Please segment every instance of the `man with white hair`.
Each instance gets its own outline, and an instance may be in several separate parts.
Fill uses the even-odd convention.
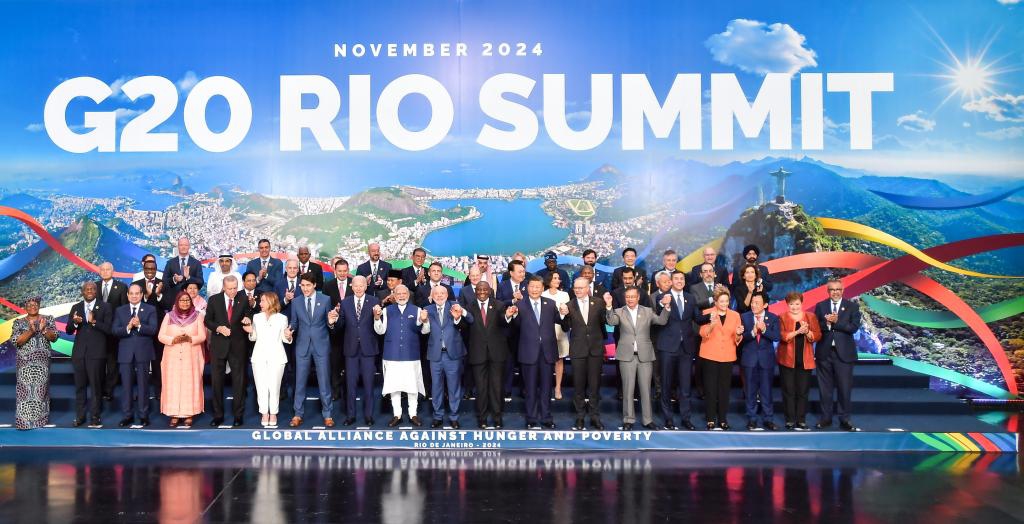
[[[125,283],[113,278],[114,269],[110,262],[104,261],[98,266],[100,279],[95,282],[99,299],[110,306],[111,311],[115,311],[121,306],[128,303],[127,288]],[[119,338],[112,334],[108,334],[107,354],[103,400],[112,401],[113,391],[120,381],[120,376],[117,358],[119,342]]]
[[[205,283],[201,263],[190,254],[190,240],[186,237],[182,237],[177,240],[177,253],[168,259],[163,270],[162,277],[171,296],[175,296],[181,291],[185,289],[189,283],[195,283],[201,290]]]
[[[418,395],[425,394],[420,356],[420,334],[428,334],[430,326],[425,309],[420,309],[409,301],[410,292],[407,286],[400,284],[394,288],[395,302],[382,309],[380,305],[373,306],[374,324],[375,332],[384,336],[383,359],[383,373],[384,377],[383,394],[390,395],[394,416],[388,423],[388,427],[395,427],[401,422],[403,414],[402,393],[407,397],[410,422],[415,426],[420,427],[423,423],[417,415]]]
[[[215,294],[220,293],[223,289],[223,281],[226,276],[234,276],[240,284],[242,281],[242,277],[238,271],[238,267],[236,262],[231,254],[221,254],[218,259],[217,266],[211,275],[207,284],[207,296],[211,296]]]

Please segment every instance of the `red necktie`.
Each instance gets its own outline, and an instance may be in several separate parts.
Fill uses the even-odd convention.
[[[757,343],[759,343],[761,334],[759,330],[757,330],[757,324],[758,320],[756,316],[755,318],[755,338]]]
[[[228,319],[229,323],[232,317],[233,309],[233,301],[229,301],[227,307]]]
[[[486,311],[486,307],[484,303],[481,303],[481,320],[484,327],[486,327],[486,317],[487,313]]]

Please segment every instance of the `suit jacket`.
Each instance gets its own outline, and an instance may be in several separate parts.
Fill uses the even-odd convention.
[[[256,291],[274,291],[277,281],[283,277],[284,273],[284,265],[280,260],[270,257],[268,263],[266,279],[258,280]],[[244,272],[251,272],[255,274],[259,277],[262,261],[258,256],[257,258],[250,260],[247,264]]]
[[[274,291],[278,296],[281,306],[281,313],[288,317],[290,314],[291,308],[291,304],[285,302],[285,295],[288,289],[288,279],[286,275],[283,275],[275,284]],[[297,276],[295,280],[294,295],[295,299],[298,299],[302,294],[300,286],[301,281]]]
[[[492,297],[488,301],[486,319],[481,311],[479,302],[475,298],[461,305],[477,320],[468,326],[468,348],[469,364],[473,365],[482,364],[489,361],[494,362],[502,362],[507,360],[509,349],[508,343],[509,329],[509,323],[505,321],[505,312],[508,306]]]
[[[370,261],[368,260],[357,267],[356,274],[366,277],[368,282],[367,294],[375,295],[378,290],[386,287],[386,275],[392,268],[391,264],[383,260],[378,260],[378,269],[377,274],[380,278],[379,286],[375,281]]]
[[[464,307],[466,307],[473,302],[477,302],[475,291],[472,285],[467,283],[460,288],[458,299],[459,303]],[[490,289],[490,298],[494,300],[495,296],[494,289]],[[479,304],[477,304],[477,308],[479,308]]]
[[[210,296],[207,301],[207,309],[203,323],[210,332],[208,339],[210,352],[214,357],[222,359],[227,358],[232,352],[237,356],[245,356],[248,352],[248,334],[243,330],[242,321],[246,316],[251,316],[247,298],[243,292],[237,293],[233,301],[231,315],[229,319],[224,292]],[[226,326],[232,333],[228,336],[224,336],[216,332],[217,327]]]
[[[112,278],[108,295],[105,301],[111,308],[112,310],[116,310],[120,306],[128,303],[127,294],[128,286],[123,282],[117,279]],[[98,299],[103,300],[102,293],[103,281],[98,279],[95,283],[97,287],[97,295]]]
[[[417,286],[416,282],[417,277],[417,273],[414,267],[411,265],[401,270],[402,276],[402,283],[408,287],[411,293],[415,290]],[[428,266],[421,266],[424,276],[424,283],[430,279],[427,275]]]
[[[565,327],[569,328],[569,338],[570,342],[569,353],[570,358],[604,357],[606,306],[602,297],[588,297],[588,314],[585,322],[577,297],[572,296],[567,306],[569,311],[566,317]]]
[[[413,303],[420,307],[425,307],[430,304],[431,287],[429,279],[428,281],[415,288]],[[442,281],[438,283],[448,291],[447,301],[456,301],[457,297],[452,287]]]
[[[249,306],[248,312],[248,316],[251,317],[261,312],[260,298],[263,293],[257,289],[253,291],[255,300],[253,304]],[[248,295],[245,289],[239,289],[238,294],[241,295],[248,303]]]
[[[764,292],[767,293],[771,291],[773,287],[771,282],[769,270],[762,264],[756,264],[763,281]],[[742,278],[739,272],[745,264],[745,260],[744,263],[734,268],[732,279],[733,283],[741,282]]]
[[[312,316],[307,312],[306,303],[307,297],[301,294],[297,295],[290,310],[289,323],[297,333],[293,335],[296,357],[305,357],[311,354],[326,356],[330,353],[330,331],[334,328],[328,324],[327,314],[332,309],[329,298],[320,293],[314,291]]]
[[[805,312],[804,317],[809,329],[808,333],[804,338],[804,347],[796,348],[796,338],[785,340],[785,336],[797,329],[796,322],[787,314],[780,315],[780,341],[776,348],[777,360],[780,366],[791,368],[796,368],[796,351],[802,351],[803,369],[810,370],[815,368],[814,353],[814,342],[821,340],[821,330],[819,321],[813,313]]]
[[[700,274],[700,267],[705,263],[702,262],[692,267],[686,277],[686,283],[689,287],[702,282],[703,280]],[[716,265],[715,268],[715,283],[724,285],[728,287],[730,286],[729,274],[727,270]]]
[[[675,355],[681,352],[692,357],[697,351],[697,347],[695,326],[704,321],[702,310],[693,295],[684,291],[683,295],[684,305],[681,316],[676,305],[673,303],[668,320],[664,326],[658,329],[655,338],[656,350]],[[664,309],[661,304],[661,300],[664,294],[660,292],[653,297],[653,309],[656,314],[660,314]]]
[[[148,296],[146,286],[147,282],[145,278],[134,281],[131,285],[139,285],[143,290],[143,302],[154,306],[158,312],[158,320],[162,321],[164,312],[171,308],[165,306],[169,298],[166,289],[162,290],[160,296],[155,292],[158,284],[162,283],[162,279],[153,277],[153,293]]]
[[[740,348],[740,366],[753,367],[759,365],[765,369],[773,369],[776,360],[775,345],[780,339],[780,320],[778,316],[765,310],[763,314],[766,331],[760,336],[760,340],[752,334],[755,323],[755,318],[753,312],[749,311],[741,315],[741,321],[744,328],[744,332]]]
[[[367,293],[363,296],[362,308],[357,320],[355,308],[355,295],[349,294],[342,300],[335,332],[341,332],[342,348],[345,357],[374,356],[380,354],[379,339],[373,328],[373,307],[379,303],[378,299]]]
[[[601,286],[602,288],[606,288],[611,276],[611,275],[604,271],[600,270],[595,267],[595,272],[594,283]],[[573,281],[582,275],[578,272],[572,277]]]
[[[463,315],[458,324],[454,323],[454,318],[451,313],[451,307],[457,303],[449,299],[439,310],[438,304],[431,304],[426,307],[430,329],[427,340],[427,359],[437,362],[442,359],[442,347],[444,347],[450,359],[460,359],[466,357],[466,349],[463,342],[462,334],[474,320],[469,310],[463,309]],[[444,315],[442,324],[441,319],[442,313]]]
[[[342,301],[342,297],[339,293],[338,283],[336,278],[326,281],[323,288],[323,293],[330,298],[332,307],[334,307]],[[346,298],[351,295],[351,284],[352,278],[347,278],[343,287],[345,291],[344,298]]]
[[[622,272],[626,266],[619,266],[612,272],[610,289],[615,290],[624,287],[622,279]],[[648,282],[646,271],[637,264],[634,267],[635,274],[640,280],[642,285],[646,286]]]
[[[656,325],[667,325],[670,309],[663,309],[659,314],[655,314],[653,308],[637,305],[637,321],[634,323],[628,309],[624,307],[607,311],[608,325],[619,326],[620,332],[618,343],[616,347],[616,360],[624,362],[632,362],[635,356],[642,362],[651,362],[655,360],[654,344],[651,339],[651,326]],[[634,353],[634,342],[636,347],[636,353]]]
[[[505,279],[500,282],[496,291],[496,299],[503,302],[508,305],[511,305],[515,302],[513,284],[510,279]],[[524,299],[527,297],[527,280],[525,279],[519,283],[518,287],[522,294]]]
[[[324,286],[324,272],[322,267],[319,262],[311,258],[307,264],[307,272],[311,273],[315,276],[316,282],[316,291],[322,291]],[[299,277],[303,274],[301,261],[299,264],[300,269],[299,272]]]
[[[107,338],[111,331],[113,313],[111,308],[98,297],[94,301],[92,317],[96,319],[95,326],[85,321],[87,317],[84,312],[85,301],[80,301],[72,306],[66,326],[67,334],[75,336],[72,351],[72,359],[78,360],[83,359],[105,359],[107,355]],[[77,325],[71,320],[77,313],[83,320],[81,324]]]
[[[175,285],[173,275],[183,275],[183,269],[180,265],[180,257],[176,256],[169,258],[163,270],[162,277],[165,281],[165,296],[169,290],[172,296],[176,296],[180,291],[184,290],[188,283],[193,282],[197,284],[201,290],[205,284],[204,277],[201,264],[198,260],[190,255],[187,260],[187,265],[189,269],[189,278],[181,281]]]
[[[614,288],[611,292],[612,298],[612,307],[617,309],[625,306],[625,287]],[[639,305],[650,307],[652,306],[650,295],[644,289],[640,288],[639,291]]]
[[[518,313],[513,320],[513,328],[519,330],[518,357],[520,363],[529,364],[536,364],[540,358],[552,365],[557,358],[558,352],[554,326],[557,322],[565,328],[567,323],[560,319],[555,302],[547,297],[540,297],[541,316],[539,321],[535,314],[529,297],[525,295],[522,300],[517,303]]]
[[[830,326],[824,316],[831,313],[831,299],[827,299],[817,304],[814,311],[815,315],[819,321],[822,333],[822,337],[815,347],[815,359],[819,360],[827,357],[827,354],[834,342],[838,357],[844,362],[851,363],[856,361],[858,357],[854,335],[861,328],[861,316],[858,302],[851,301],[844,298],[839,305],[837,322]]]
[[[709,321],[701,326],[700,333],[702,340],[699,351],[699,357],[718,362],[734,362],[737,356],[738,338],[735,331],[742,325],[739,313],[727,309],[723,325],[717,314],[710,310],[705,311],[711,315]]]
[[[711,293],[708,290],[702,279],[699,279],[698,282],[689,286],[690,293],[698,303],[698,309],[704,310],[713,306],[713,285]],[[714,284],[718,284],[717,280]]]
[[[125,304],[115,310],[111,331],[115,337],[119,338],[118,359],[119,363],[141,362],[155,360],[154,340],[159,330],[159,325],[157,307],[140,301],[138,315],[141,326],[128,331],[127,326],[131,318],[131,304]]]

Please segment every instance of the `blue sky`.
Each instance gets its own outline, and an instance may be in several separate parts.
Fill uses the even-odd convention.
[[[301,2],[4,2],[0,8],[0,27],[6,44],[0,50],[0,181],[30,174],[69,174],[159,167],[227,181],[243,178],[262,192],[291,193],[288,185],[330,180],[330,184],[363,186],[368,175],[383,174],[388,182],[436,185],[486,178],[484,185],[510,186],[577,179],[606,161],[634,171],[652,169],[668,157],[687,157],[717,164],[775,154],[802,155],[797,134],[792,152],[771,152],[767,145],[767,127],[758,139],[737,138],[734,152],[710,151],[710,127],[705,125],[703,152],[678,152],[678,136],[648,143],[646,151],[622,153],[617,128],[601,147],[588,152],[569,152],[553,146],[543,134],[530,149],[514,153],[496,153],[473,142],[485,119],[477,107],[477,93],[483,80],[497,73],[520,73],[539,80],[529,104],[539,110],[541,74],[565,73],[571,109],[584,125],[589,104],[589,74],[646,73],[657,92],[665,93],[675,73],[736,73],[750,97],[761,84],[760,67],[787,67],[800,72],[894,72],[895,92],[874,96],[875,151],[849,151],[847,97],[834,94],[824,96],[830,125],[824,151],[809,154],[831,162],[889,174],[993,174],[1024,177],[1024,26],[1024,5],[1005,0],[899,2]],[[178,154],[71,154],[60,151],[39,128],[46,96],[65,78],[90,75],[108,83],[143,75],[161,75],[186,88],[205,76],[224,75],[241,82],[253,103],[254,122],[244,143],[230,153],[214,154],[196,149],[183,131],[180,100],[175,114],[159,130],[180,132]],[[414,72],[433,76],[445,84],[455,101],[456,121],[448,141],[423,153],[400,152],[375,135],[372,152],[278,152],[278,78],[287,74],[321,74],[336,81],[347,107],[347,74],[372,74],[374,95],[394,77]],[[469,58],[334,59],[331,52],[334,42],[426,42],[469,42]],[[983,65],[993,61],[990,92],[977,95],[972,102],[952,93],[942,64],[952,62],[940,41],[960,60],[989,44]],[[481,41],[542,42],[542,57],[477,57]],[[412,127],[425,123],[426,105],[412,99],[402,106],[402,119]],[[766,62],[757,52],[769,45],[805,58]],[[140,111],[149,105],[116,98],[101,105],[100,110]],[[225,104],[212,104],[207,115],[214,129],[225,122]],[[69,108],[69,123],[78,124],[92,104],[84,101]]]

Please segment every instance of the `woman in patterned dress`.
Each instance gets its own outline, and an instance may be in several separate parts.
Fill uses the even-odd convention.
[[[51,342],[55,341],[58,337],[53,317],[40,314],[40,298],[29,298],[25,305],[27,316],[14,320],[12,328],[12,337],[16,346],[16,393],[15,428],[25,430],[43,427],[48,424],[50,405],[49,387]]]
[[[162,413],[170,417],[170,427],[176,427],[181,420],[185,426],[191,426],[193,417],[203,412],[204,406],[203,377],[204,360],[202,346],[206,339],[206,330],[202,317],[193,305],[192,299],[187,292],[182,291],[177,295],[173,308],[165,317],[158,335],[159,341],[165,345],[161,366],[163,386],[161,390],[160,409]]]

